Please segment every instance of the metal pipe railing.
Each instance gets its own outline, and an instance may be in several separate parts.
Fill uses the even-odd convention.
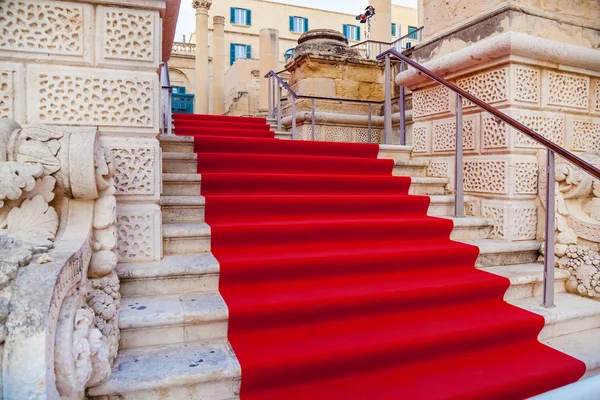
[[[172,102],[172,87],[170,82],[170,78],[168,68],[168,62],[164,62],[161,67],[161,74],[160,78],[161,84],[161,104],[162,102],[161,119],[160,123],[161,125],[161,134],[166,135],[173,135],[173,124],[171,104]]]
[[[462,102],[463,98],[467,100],[494,116],[498,120],[519,131],[547,148],[546,173],[547,182],[545,226],[544,283],[543,306],[548,307],[554,307],[554,277],[555,257],[554,253],[555,227],[555,153],[581,168],[595,178],[600,179],[600,169],[594,166],[536,132],[471,94],[446,80],[413,60],[394,50],[390,49],[377,56],[378,60],[387,60],[392,57],[413,67],[435,81],[456,93],[456,148],[455,163],[456,167],[455,192],[455,216],[459,217],[464,215],[463,162],[462,155],[463,149]]]

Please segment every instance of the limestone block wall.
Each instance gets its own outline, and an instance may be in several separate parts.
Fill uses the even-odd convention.
[[[94,0],[84,1],[7,0],[0,2],[0,23],[7,32],[0,37],[0,118],[12,118],[22,124],[34,124],[97,126],[104,146],[109,147],[115,156],[118,209],[119,253],[123,261],[159,260],[162,255],[159,199],[161,190],[160,149],[156,136],[159,132],[160,86],[157,72],[161,61],[162,24],[160,14],[165,8],[165,0],[150,0],[138,1],[112,0],[106,3]]]
[[[471,93],[556,143],[574,152],[600,151],[600,75],[597,71],[562,67],[534,60],[513,61],[509,59],[480,64],[475,72],[457,69],[445,78]],[[480,215],[494,220],[493,238],[516,241],[536,239],[542,237],[537,225],[543,214],[538,214],[538,172],[540,168],[538,154],[542,148],[527,137],[502,123],[463,99],[464,121],[464,193],[470,197],[467,209],[471,215]],[[450,177],[450,188],[454,189],[454,158],[456,130],[455,114],[456,96],[441,85],[427,86],[422,83],[413,91],[413,156],[430,159],[429,176]]]

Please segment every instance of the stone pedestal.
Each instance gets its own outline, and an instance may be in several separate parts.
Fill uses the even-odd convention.
[[[391,42],[391,37],[392,9],[391,0],[369,0],[369,4],[375,8],[376,14],[372,19],[371,40],[383,42],[387,43]]]
[[[218,115],[222,115],[224,112],[224,98],[225,66],[225,59],[224,28],[225,18],[221,16],[215,16],[213,19],[213,24],[214,28],[213,33],[213,114]]]
[[[195,113],[200,114],[207,114],[209,111],[209,93],[208,86],[209,82],[208,29],[208,12],[212,4],[212,0],[202,0],[200,1],[193,1],[193,6],[196,10],[196,58],[195,62],[196,78],[195,103]]]
[[[366,130],[368,123],[367,117],[369,105],[365,103],[352,102],[351,100],[359,100],[372,101],[372,121],[376,121],[381,112],[381,103],[384,99],[384,74],[382,65],[376,61],[364,60],[355,49],[348,46],[348,41],[341,33],[331,30],[312,30],[300,36],[293,60],[285,66],[290,73],[290,86],[299,95],[314,96],[345,100],[341,101],[316,100],[315,107],[318,117],[316,123],[317,139],[339,141],[368,141]],[[300,126],[311,122],[299,116],[311,110],[311,101],[305,99],[297,101],[298,121]],[[381,141],[381,127],[373,123],[372,141]],[[299,127],[300,139],[311,139],[303,136],[305,128]],[[288,115],[291,107],[287,105],[285,111]]]
[[[600,5],[595,1],[585,1],[572,4],[558,12],[536,7],[520,6],[516,8],[505,2],[475,2],[465,7],[463,2],[424,1],[426,35],[431,38],[414,49],[413,57],[430,69],[544,136],[573,152],[600,151],[600,56],[598,36],[600,31]],[[538,210],[543,191],[538,192],[538,173],[545,159],[537,160],[542,148],[524,135],[496,121],[488,114],[464,100],[464,189],[471,200],[468,209],[473,214],[494,219],[493,238],[514,241],[542,239],[542,209]],[[396,82],[413,89],[413,155],[431,160],[430,175],[449,177],[452,182],[455,142],[455,95],[412,69],[397,76]]]
[[[260,54],[259,58],[260,86],[259,98],[260,102],[259,106],[260,110],[266,110],[268,107],[268,79],[264,76],[271,70],[278,72],[279,62],[279,32],[274,29],[260,29],[260,41],[259,50]]]

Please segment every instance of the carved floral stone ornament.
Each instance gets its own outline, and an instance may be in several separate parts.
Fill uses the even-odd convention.
[[[101,383],[109,377],[118,349],[119,334],[118,317],[120,306],[119,281],[114,270],[117,264],[116,203],[112,154],[102,147],[96,128],[32,125],[23,127],[11,120],[0,120],[0,344],[7,368],[3,372],[4,395],[13,398],[82,398],[86,388]],[[45,359],[28,360],[27,344],[36,334],[43,338],[49,338]],[[44,385],[36,384],[43,374]]]
[[[557,267],[568,270],[571,274],[565,286],[569,292],[600,300],[600,183],[578,167],[557,158],[556,170],[557,226],[555,253],[557,257]],[[595,166],[600,167],[600,155],[595,153],[583,153],[579,156]]]
[[[212,0],[195,0],[191,2],[194,9],[203,8],[209,10],[212,4]]]

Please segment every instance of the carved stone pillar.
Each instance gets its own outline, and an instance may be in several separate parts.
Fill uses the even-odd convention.
[[[213,24],[214,28],[213,33],[213,114],[218,115],[222,115],[224,112],[224,93],[225,71],[225,55],[224,32],[224,28],[225,18],[221,16],[215,16],[213,19]]]
[[[208,12],[212,4],[212,0],[201,0],[199,1],[193,1],[193,6],[196,10],[196,66],[195,64],[196,73],[195,113],[207,114],[209,110],[209,98],[208,85],[209,81],[208,60]]]
[[[263,77],[271,70],[278,71],[279,61],[279,31],[274,29],[262,29],[259,34],[260,36],[259,50],[260,54],[259,59],[260,83],[259,102],[260,100],[259,108],[262,110],[266,110],[268,106],[268,79]]]
[[[391,0],[369,0],[369,4],[375,8],[376,14],[372,20],[371,40],[379,41],[388,43],[391,42]]]

